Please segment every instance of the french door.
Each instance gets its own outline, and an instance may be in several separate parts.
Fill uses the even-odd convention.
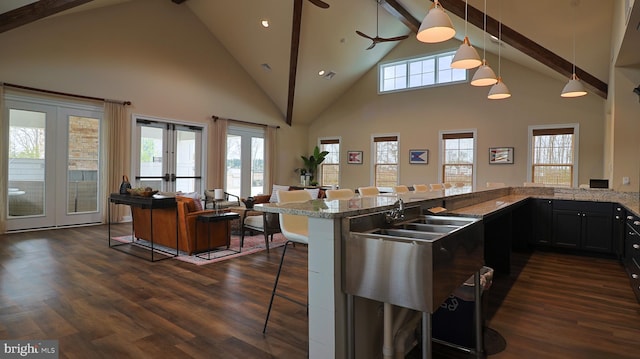
[[[7,228],[10,231],[98,223],[102,221],[102,193],[101,136],[102,108],[72,103],[64,103],[6,95],[5,117],[9,119]]]
[[[263,193],[266,193],[264,188],[265,152],[265,131],[261,128],[238,126],[229,126],[227,131],[226,172],[226,177],[225,190],[229,193],[242,197],[248,197]]]
[[[136,122],[136,139],[133,153],[136,154],[135,175],[131,185],[137,187],[150,187],[155,190],[171,192],[179,191],[186,192],[203,192],[203,180],[202,175],[203,169],[202,156],[203,150],[202,127],[138,118]]]

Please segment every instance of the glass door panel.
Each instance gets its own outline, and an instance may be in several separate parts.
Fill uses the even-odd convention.
[[[9,142],[8,175],[8,216],[13,219],[41,216],[45,216],[45,179],[46,175],[45,157],[47,112],[17,109],[9,109]]]
[[[98,200],[99,158],[99,150],[100,146],[99,135],[99,129],[100,123],[99,119],[93,118],[74,116],[70,116],[68,128],[69,137],[68,146],[67,173],[67,214],[81,213],[86,212],[94,212],[98,210]]]
[[[143,125],[139,127],[139,162],[138,169],[139,173],[136,187],[149,187],[163,191],[171,190],[165,186],[168,182],[165,179],[164,173],[169,173],[165,166],[164,153],[166,153],[165,142],[165,129],[160,126]]]
[[[227,149],[226,154],[227,158],[226,163],[226,192],[237,195],[241,194],[241,180],[242,166],[241,168],[242,149],[241,145],[242,141],[242,137],[238,135],[228,134],[227,137]]]
[[[259,194],[264,193],[264,138],[260,137],[252,137],[251,140],[251,195],[254,196]]]

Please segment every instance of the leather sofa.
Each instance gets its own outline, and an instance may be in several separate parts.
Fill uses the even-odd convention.
[[[197,215],[216,212],[212,210],[197,210],[193,198],[176,196],[177,208],[153,209],[153,243],[176,249],[176,229],[178,234],[178,249],[190,255],[223,246],[229,247],[231,229],[229,221],[212,222],[208,223],[203,222],[197,223],[197,236],[196,232],[196,221]],[[136,207],[132,207],[134,236],[139,239],[151,240],[151,219],[150,210]],[[209,246],[207,235],[207,226],[210,226],[211,242]]]

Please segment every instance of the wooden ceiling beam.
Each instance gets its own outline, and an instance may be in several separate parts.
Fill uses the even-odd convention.
[[[292,31],[291,39],[290,58],[289,77],[288,94],[288,98],[286,114],[286,123],[291,127],[292,122],[294,103],[298,58],[300,42],[300,36],[302,17],[302,10],[303,0],[294,0],[293,14]]]
[[[61,12],[92,1],[93,0],[41,0],[34,3],[29,4],[4,13],[0,15],[0,33],[2,33]]]
[[[573,63],[568,61],[502,23],[501,39],[505,43],[566,77],[567,81],[573,72]],[[581,79],[587,90],[603,98],[607,99],[608,85],[586,71],[576,66],[575,70],[577,76]],[[393,9],[389,12],[396,17],[400,16],[404,18],[403,23],[409,23],[408,27],[413,31],[417,33],[420,25],[420,21],[411,16],[406,9],[395,0],[384,0],[386,4],[382,7],[388,10]],[[465,6],[466,4],[464,0],[438,0],[447,13],[448,12],[462,19],[465,19]],[[468,5],[467,18],[468,23],[473,25],[480,29],[484,29],[484,13]],[[487,26],[486,30],[488,34],[498,37],[499,21],[487,15],[486,20]]]

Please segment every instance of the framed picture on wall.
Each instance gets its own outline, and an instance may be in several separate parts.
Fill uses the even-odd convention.
[[[363,162],[363,151],[347,151],[347,163],[350,164],[362,164]]]
[[[428,164],[428,160],[429,150],[425,149],[413,149],[409,150],[409,163],[412,164]]]
[[[489,149],[489,164],[514,164],[514,147],[493,147]]]

